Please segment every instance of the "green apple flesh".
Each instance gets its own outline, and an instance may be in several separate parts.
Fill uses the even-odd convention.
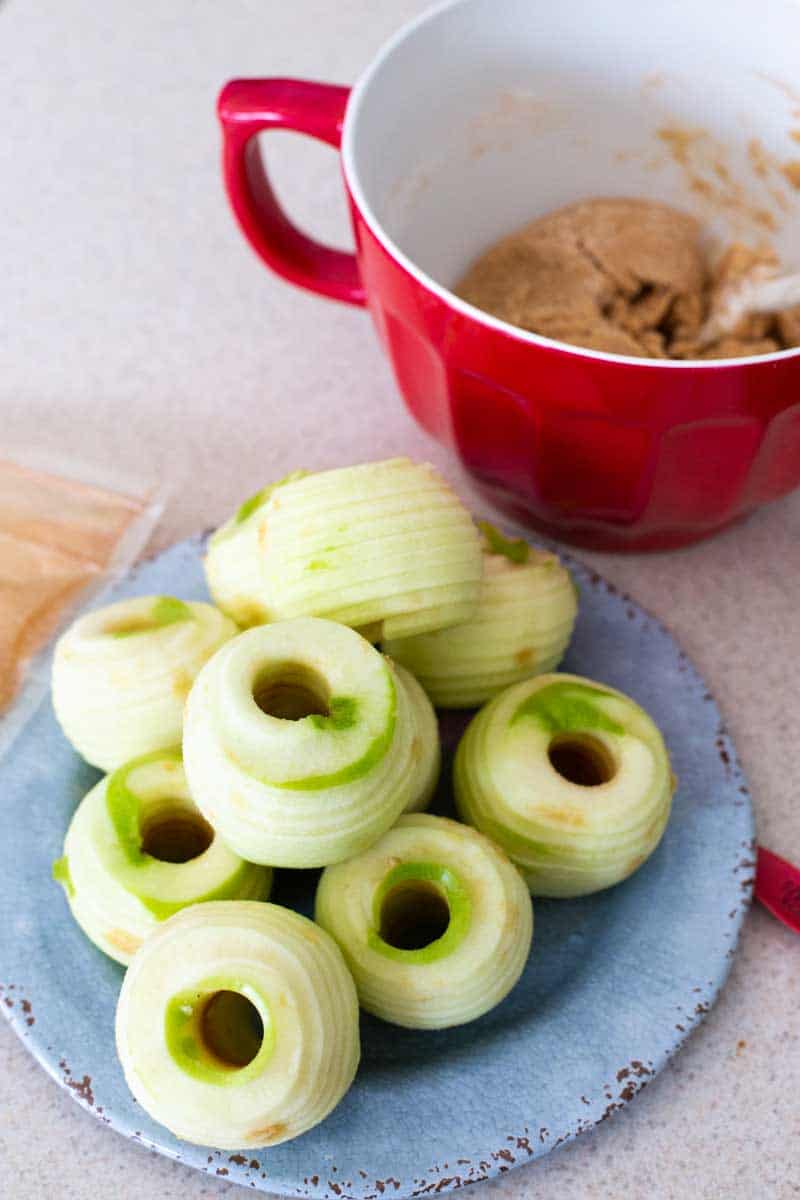
[[[271,883],[271,869],[244,861],[216,837],[190,797],[179,750],[157,751],[128,763],[98,783],[84,798],[72,818],[65,840],[64,855],[54,866],[53,875],[63,886],[74,917],[92,942],[125,966],[148,935],[163,920],[187,905],[221,899],[267,899]]]

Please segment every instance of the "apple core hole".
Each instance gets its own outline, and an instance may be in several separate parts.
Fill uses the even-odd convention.
[[[551,740],[548,747],[548,755],[550,763],[558,774],[567,781],[583,787],[595,787],[609,782],[614,778],[617,769],[615,761],[606,746],[598,739],[587,734],[559,734]]]
[[[199,813],[181,809],[161,811],[143,826],[141,838],[141,851],[158,861],[176,864],[185,863],[197,858],[207,850],[214,838],[214,829]]]
[[[253,688],[253,698],[258,708],[266,715],[283,720],[296,721],[311,715],[330,716],[329,690],[323,677],[312,669],[298,663],[285,663],[277,668],[272,667],[256,679]]]
[[[264,1037],[264,1027],[262,1018],[256,1006],[242,993],[230,990],[220,990],[211,994],[204,1003],[198,1025],[199,1038],[205,1050],[221,1065],[230,1069],[240,1069],[252,1062],[261,1048]]]
[[[380,914],[380,936],[388,945],[401,950],[418,950],[426,947],[443,936],[450,924],[450,910],[447,900],[436,885],[424,880],[409,880],[391,889],[384,898]]]

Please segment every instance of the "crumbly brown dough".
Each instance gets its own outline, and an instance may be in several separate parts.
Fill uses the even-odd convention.
[[[699,347],[695,341],[722,288],[756,268],[776,262],[770,250],[732,246],[712,272],[700,246],[700,224],[692,217],[657,201],[623,198],[597,198],[573,204],[549,214],[495,244],[475,262],[456,288],[458,296],[515,326],[575,345],[613,353],[652,358],[717,358],[761,354],[800,345],[800,306],[775,315],[746,317],[731,333],[710,345]]]

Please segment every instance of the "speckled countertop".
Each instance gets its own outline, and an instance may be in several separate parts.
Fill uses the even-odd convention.
[[[213,106],[217,84],[233,75],[279,73],[351,82],[391,30],[425,6],[417,0],[266,0],[172,0],[171,4],[99,5],[88,0],[0,1],[1,216],[0,449],[6,454],[85,463],[111,479],[168,480],[173,495],[155,542],[160,546],[221,519],[245,493],[292,465],[323,466],[403,452],[432,459],[470,496],[452,460],[405,415],[365,313],[312,298],[270,277],[243,243],[222,201]],[[550,1158],[481,1188],[486,1195],[618,1199],[787,1200],[800,1191],[800,942],[761,911],[752,911],[722,1000],[683,1051],[630,1107]],[[723,709],[751,780],[762,842],[800,860],[796,664],[800,655],[800,493],[702,547],[648,558],[584,556],[668,623],[708,679]],[[237,1189],[144,1151],[104,1128],[46,1076],[0,1021],[0,1196],[23,1200],[169,1200],[227,1196]],[[291,189],[296,215],[321,234],[345,240],[345,213],[334,156],[316,145],[276,137],[272,159],[280,188]]]

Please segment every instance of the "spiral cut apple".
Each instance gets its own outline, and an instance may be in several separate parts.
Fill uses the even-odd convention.
[[[251,861],[290,867],[320,867],[363,851],[393,824],[399,815],[430,789],[431,763],[419,745],[423,706],[388,660],[353,629],[317,618],[304,618],[252,628],[227,644],[202,670],[187,701],[183,748],[185,767],[192,795],[205,817],[235,851]]]
[[[449,819],[425,814],[406,815],[366,853],[325,870],[318,885],[315,918],[338,942],[354,978],[362,1007],[386,1021],[409,1028],[440,1029],[472,1021],[499,1003],[516,983],[526,963],[533,933],[533,912],[529,894],[519,873],[503,852],[478,832]]]
[[[54,864],[53,875],[63,886],[74,917],[91,941],[125,966],[147,936],[163,920],[187,905],[219,899],[266,899],[270,890],[272,870],[243,861],[220,840],[192,802],[178,750],[158,751],[134,760],[102,780],[86,795],[73,816],[66,837],[63,857]]]
[[[214,652],[237,632],[234,622],[208,603],[186,602],[168,596],[148,596],[122,601],[86,614],[73,623],[56,644],[52,675],[52,697],[56,716],[68,740],[87,761],[107,772],[138,756],[180,744],[185,699],[197,673]]]
[[[298,470],[261,489],[243,502],[232,518],[217,530],[210,538],[204,564],[209,591],[217,604],[243,628],[262,623],[269,619],[264,582],[261,521],[258,517],[264,511],[271,496],[286,485],[307,476],[309,472]]]
[[[411,673],[397,663],[389,662],[398,683],[405,689],[411,704],[415,732],[412,742],[412,784],[410,798],[404,809],[405,813],[422,811],[428,807],[435,791],[441,769],[441,749],[437,718],[430,700],[421,685]]]
[[[534,896],[577,897],[609,887],[633,873],[657,847],[669,817],[674,781],[662,736],[648,714],[623,693],[574,675],[546,675],[515,685],[495,698],[473,718],[457,750],[454,778],[457,805],[462,818],[499,843],[519,867]]]
[[[390,656],[413,672],[438,707],[459,708],[477,706],[517,681],[554,669],[561,660],[572,635],[577,611],[576,590],[570,575],[555,555],[533,549],[524,540],[508,540],[485,521],[479,523],[484,536],[484,575],[478,607],[471,618],[457,626],[418,636],[385,641],[383,648]]]
[[[256,495],[211,539],[205,565],[209,587],[216,602],[242,625],[303,616],[321,616],[366,631],[371,638],[406,636],[452,625],[471,616],[477,604],[482,570],[479,538],[468,512],[432,466],[400,458],[312,474],[296,474]]]
[[[354,1078],[359,1058],[358,1004],[353,983],[334,940],[307,918],[271,903],[222,901],[193,906],[168,919],[147,940],[126,973],[119,999],[116,1022],[117,1047],[127,1083],[137,1101],[148,1114],[185,1141],[226,1149],[266,1147],[294,1138],[323,1120],[344,1096]]]

